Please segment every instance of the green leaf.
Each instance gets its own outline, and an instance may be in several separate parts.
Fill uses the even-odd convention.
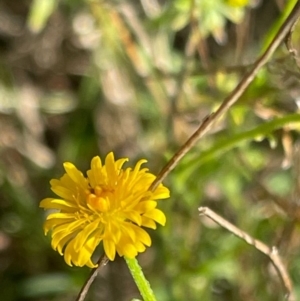
[[[213,147],[204,152],[199,156],[190,160],[186,163],[185,167],[193,167],[193,169],[198,168],[203,163],[212,159],[228,150],[229,150],[237,146],[246,141],[249,141],[268,136],[272,132],[277,129],[281,128],[287,124],[298,123],[300,122],[300,114],[292,114],[279,118],[275,119],[271,121],[258,126],[254,129],[233,135],[234,136],[224,138],[215,143]]]

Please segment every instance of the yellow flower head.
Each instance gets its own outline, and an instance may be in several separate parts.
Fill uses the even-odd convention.
[[[156,229],[156,222],[164,226],[166,219],[164,213],[156,208],[158,199],[164,199],[169,197],[169,190],[161,184],[152,192],[147,190],[156,177],[140,166],[147,160],[140,160],[133,169],[129,168],[122,169],[123,164],[129,159],[123,158],[115,161],[113,153],[108,153],[103,166],[100,157],[94,157],[91,162],[91,168],[87,173],[87,178],[71,163],[63,163],[66,173],[59,179],[54,179],[50,181],[52,191],[61,198],[46,198],[41,201],[40,206],[45,209],[56,209],[56,212],[49,214],[44,225],[45,234],[52,229],[52,247],[62,255],[68,265],[96,267],[90,258],[96,248],[102,240],[104,249],[109,260],[114,260],[116,254],[133,258],[139,253],[145,251],[146,247],[151,245],[151,239],[149,235],[142,227]]]

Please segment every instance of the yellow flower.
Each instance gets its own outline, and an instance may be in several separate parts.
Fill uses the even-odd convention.
[[[50,181],[52,191],[61,198],[46,198],[41,201],[40,207],[52,210],[45,222],[44,227],[45,235],[51,230],[53,249],[58,251],[64,258],[68,265],[96,267],[90,258],[96,248],[102,240],[104,249],[109,260],[114,260],[116,253],[133,259],[138,253],[145,251],[146,247],[151,245],[151,239],[149,235],[142,227],[156,229],[156,222],[164,226],[166,219],[164,213],[156,208],[158,199],[164,199],[169,197],[169,190],[161,184],[152,192],[147,190],[156,177],[140,166],[147,160],[140,160],[133,169],[129,168],[122,169],[123,164],[129,159],[123,158],[115,161],[112,151],[107,155],[104,166],[99,157],[94,157],[91,162],[91,168],[85,177],[73,164],[68,162],[64,163],[65,174],[59,179],[54,179]]]

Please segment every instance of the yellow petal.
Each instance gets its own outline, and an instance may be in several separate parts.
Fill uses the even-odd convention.
[[[133,244],[121,244],[123,245],[118,245],[118,254],[121,256],[125,256],[129,258],[133,258],[136,257],[138,252],[137,251]]]
[[[117,173],[119,173],[121,169],[124,164],[124,163],[128,161],[128,158],[120,158],[122,159],[118,159],[115,163],[115,167],[117,171]]]
[[[153,210],[146,212],[143,216],[150,218],[151,218],[158,223],[164,226],[166,222],[166,218],[164,213],[161,210],[157,209],[153,209]]]
[[[45,198],[40,202],[39,207],[47,209],[54,209],[68,211],[74,212],[72,211],[77,210],[73,207],[77,205],[73,202],[67,201],[60,199],[49,198]]]
[[[84,227],[84,229],[75,237],[74,241],[75,239],[74,247],[77,252],[83,247],[90,238],[90,237],[93,233],[94,232],[99,229],[99,221],[97,220]],[[102,231],[100,230],[101,231],[96,231],[98,232]]]
[[[69,223],[71,223],[75,220],[72,218],[52,218],[48,219],[48,217],[44,224],[44,228],[45,234],[46,235],[48,231],[54,227],[56,227],[62,225],[69,225]],[[48,216],[50,217],[52,214]]]
[[[47,220],[56,219],[63,219],[70,220],[70,219],[74,220],[74,214],[72,213],[68,213],[56,212],[58,213],[53,213],[48,216],[47,219]]]
[[[105,163],[105,167],[107,172],[107,176],[109,180],[109,184],[112,186],[115,186],[116,178],[117,175],[115,165],[114,156],[112,152],[111,152],[106,156]]]
[[[134,240],[136,241],[140,241],[147,246],[150,246],[151,244],[151,239],[148,233],[143,229],[137,226],[133,225],[131,226],[135,232],[136,239]]]
[[[124,215],[126,218],[127,219],[135,223],[140,226],[142,221],[141,216],[137,211],[133,211],[133,210],[131,211],[127,211]]]
[[[51,245],[54,250],[55,250],[59,249],[59,253],[62,253],[62,250],[63,248],[69,240],[71,240],[74,235],[73,233],[69,233],[65,231],[61,231],[59,232],[55,232],[52,234],[52,238]]]
[[[63,199],[68,200],[74,200],[74,196],[76,192],[69,189],[60,185],[61,184],[56,183],[54,184],[55,179],[50,181],[51,186],[51,190],[57,195]],[[56,181],[58,181],[57,179]]]
[[[139,172],[141,172],[140,169],[142,164],[146,163],[148,161],[144,159],[141,159],[143,160],[139,160],[136,164],[135,167],[132,172],[131,175],[131,179],[134,180]],[[149,170],[147,169],[143,169],[143,171]]]
[[[99,156],[95,156],[95,158],[94,156],[91,162],[91,169],[94,170],[100,170],[102,167],[102,162],[100,157]]]
[[[145,251],[146,250],[146,246],[142,243],[138,241],[134,243],[134,245],[137,251],[137,252],[141,253]]]
[[[73,246],[74,242],[72,239],[67,245],[64,251],[64,259],[66,263],[70,266],[72,266],[73,261],[72,258],[73,260],[76,256],[76,253]]]
[[[91,257],[94,252],[95,249],[98,245],[100,241],[99,240],[99,239],[94,236],[88,239],[83,247],[79,250],[78,255],[78,256],[76,259],[77,265],[80,266],[88,265],[88,266],[93,268],[97,266],[98,265],[93,264],[91,260]]]
[[[136,240],[136,233],[132,223],[128,222],[123,222],[122,225],[122,234],[121,238],[119,242],[120,243],[125,240],[127,241],[125,242],[132,242]]]
[[[116,245],[119,241],[121,237],[122,233],[120,229],[120,223],[121,222],[112,220],[105,226],[105,230],[103,236],[104,238],[112,240]]]
[[[103,239],[103,245],[106,256],[112,261],[114,260],[116,253],[116,248],[115,244],[112,240],[108,239]]]
[[[153,219],[143,216],[142,217],[142,226],[145,227],[153,229],[156,229],[157,227],[155,221],[153,221]]]
[[[165,199],[170,197],[170,193],[169,189],[164,186],[161,184],[160,184],[153,193],[153,199]]]
[[[83,189],[83,190],[88,189],[88,187],[86,179],[83,175],[72,163],[68,162],[67,162],[63,164],[66,172],[69,176],[77,185]]]
[[[90,183],[91,187],[94,188],[98,185],[101,184],[101,180],[103,177],[101,170],[102,170],[102,164],[101,160],[99,156],[97,156],[93,158],[91,162],[91,168],[87,173]]]
[[[139,212],[144,212],[149,211],[153,209],[157,206],[157,202],[152,200],[148,201],[143,201],[137,204],[134,208],[134,210],[137,210]]]

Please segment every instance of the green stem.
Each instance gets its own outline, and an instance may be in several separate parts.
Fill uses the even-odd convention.
[[[242,132],[234,135],[234,136],[219,140],[213,147],[206,151],[203,151],[199,157],[199,153],[196,157],[189,160],[184,164],[181,165],[186,168],[190,167],[197,168],[202,164],[214,158],[221,153],[233,148],[244,141],[252,140],[258,137],[262,137],[266,136],[271,133],[275,130],[283,127],[287,125],[296,124],[300,122],[300,113],[295,113],[278,118],[260,125],[255,128],[248,131]]]
[[[156,301],[155,295],[154,294],[151,288],[149,283],[146,279],[140,266],[136,258],[131,259],[124,256],[124,258],[126,262],[132,276],[139,290],[142,297],[143,297],[144,301]]]

